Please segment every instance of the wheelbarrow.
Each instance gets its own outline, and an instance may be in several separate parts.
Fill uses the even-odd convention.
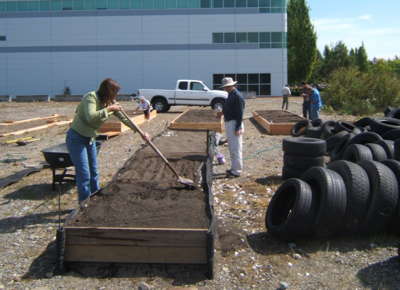
[[[52,170],[52,189],[55,190],[56,182],[61,183],[70,181],[75,182],[75,175],[71,174],[68,174],[69,167],[73,166],[73,164],[68,151],[66,143],[61,144],[57,145],[42,150],[42,152],[46,161],[49,165]],[[98,153],[101,147],[102,141],[96,141],[96,148]],[[61,173],[57,173],[57,171],[61,171]]]

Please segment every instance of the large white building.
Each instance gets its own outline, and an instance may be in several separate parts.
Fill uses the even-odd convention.
[[[241,91],[254,92],[258,95],[281,95],[282,86],[287,82],[286,0],[46,0],[12,1],[0,0],[0,95],[12,95],[61,94],[66,86],[70,87],[72,94],[81,94],[97,88],[102,78],[111,77],[122,85],[122,93],[130,93],[141,88],[174,88],[177,79],[197,79],[205,81],[210,87],[218,87],[223,76],[228,75],[238,80]]]

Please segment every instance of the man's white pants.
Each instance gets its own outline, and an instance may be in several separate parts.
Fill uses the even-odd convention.
[[[226,134],[228,142],[229,149],[231,161],[231,169],[232,173],[240,175],[243,167],[242,152],[242,143],[243,137],[242,139],[242,134],[238,136],[235,134],[236,128],[236,121],[234,120],[230,120],[232,121],[225,122],[225,126]],[[243,122],[242,123],[241,127],[242,131],[244,131]]]

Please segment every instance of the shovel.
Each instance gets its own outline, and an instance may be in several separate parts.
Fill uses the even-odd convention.
[[[130,126],[129,126],[132,130],[136,130],[146,141],[151,147],[162,159],[165,163],[176,176],[179,183],[192,187],[194,186],[194,182],[190,179],[180,176],[167,159],[155,145],[151,140],[147,140],[143,131],[133,122],[131,120],[124,110],[122,108],[119,112],[122,116],[126,118]]]

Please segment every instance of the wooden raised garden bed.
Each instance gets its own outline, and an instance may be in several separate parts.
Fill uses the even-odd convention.
[[[275,110],[265,110],[261,111],[257,111],[253,112],[253,117],[259,125],[263,127],[269,134],[274,135],[290,135],[293,127],[295,123],[304,119],[304,118],[293,113],[287,111]]]
[[[88,207],[77,211],[68,217],[64,226],[65,240],[64,262],[146,263],[201,264],[208,265],[208,275],[212,275],[213,240],[214,234],[211,183],[207,177],[211,169],[207,149],[207,134],[203,132],[181,132],[159,136],[154,142],[167,157],[180,174],[195,181],[199,186],[193,189],[177,183],[176,178],[157,155],[147,146],[137,151],[116,174],[113,179],[101,192],[90,199]]]
[[[169,127],[170,129],[179,130],[179,129],[184,130],[206,130],[218,132],[222,132],[223,128],[223,122],[222,118],[217,118],[215,111],[211,110],[188,109],[172,121]]]
[[[122,123],[119,119],[114,116],[111,116],[110,119],[103,123],[103,124],[98,131],[99,133],[104,135],[105,134],[111,136],[115,136],[120,134],[130,129],[128,127]],[[127,113],[130,117],[131,115],[131,119],[135,124],[139,125],[143,124],[146,120],[144,116],[143,112],[138,112],[128,111]],[[157,115],[157,112],[158,111],[154,110],[150,112],[150,120],[154,119]]]

